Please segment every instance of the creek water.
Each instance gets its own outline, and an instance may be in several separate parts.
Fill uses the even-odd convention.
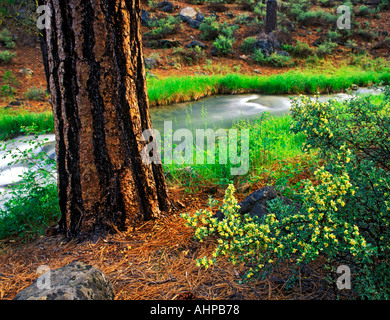
[[[244,95],[221,95],[205,98],[195,102],[183,103],[168,106],[151,108],[151,116],[153,128],[163,134],[164,132],[164,122],[171,121],[173,130],[180,128],[204,128],[204,127],[217,129],[222,128],[231,128],[232,124],[241,119],[252,120],[262,113],[266,111],[275,116],[289,113],[291,105],[289,96],[285,95],[272,95],[246,94]],[[13,143],[9,143],[6,149],[0,151],[0,193],[7,187],[20,181],[20,175],[28,169],[25,164],[20,164],[9,165],[12,159],[12,155],[16,154],[21,150],[26,150],[29,146],[21,141],[34,138],[32,137],[17,137]],[[55,158],[55,138],[54,134],[40,136],[39,139],[49,139],[43,143],[44,151],[50,156]],[[321,95],[319,100],[325,100],[333,98],[341,100],[348,99],[350,95],[341,93],[330,95]],[[372,89],[360,88],[356,91],[357,94],[376,93]]]

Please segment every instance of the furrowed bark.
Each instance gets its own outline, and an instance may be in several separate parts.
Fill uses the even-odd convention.
[[[70,0],[65,2],[58,0],[46,0],[52,11],[51,27],[47,32],[47,40],[49,56],[51,98],[55,123],[59,202],[62,214],[60,228],[67,236],[83,238],[103,236],[116,229],[124,230],[135,221],[156,218],[164,211],[169,211],[170,206],[166,184],[161,165],[145,165],[140,156],[146,142],[141,142],[142,132],[151,127],[140,31],[139,17],[140,11],[138,0]]]

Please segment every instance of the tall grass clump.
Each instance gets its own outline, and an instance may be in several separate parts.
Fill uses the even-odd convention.
[[[18,135],[23,133],[23,127],[27,127],[36,126],[39,131],[45,130],[54,131],[54,122],[53,117],[51,112],[37,113],[26,113],[6,112],[2,112],[0,115],[0,140],[7,139]]]
[[[386,84],[390,84],[390,69],[387,67],[377,71],[365,71],[358,68],[348,67],[338,69],[338,70],[332,73],[321,72],[313,70],[293,70],[280,74],[268,76],[252,76],[237,74],[198,76],[171,77],[158,79],[152,78],[148,80],[148,87],[149,99],[152,106],[159,105],[164,105],[181,102],[197,100],[201,98],[215,94],[253,93],[274,94],[306,94],[343,92],[354,84],[361,86],[365,86],[382,83]]]
[[[226,131],[226,136],[230,140],[229,130],[222,129],[217,130],[213,130],[216,137],[215,144],[215,149],[210,148],[209,142],[207,138],[202,149],[195,141],[191,152],[192,156],[188,160],[181,163],[174,162],[167,164],[164,158],[164,150],[162,150],[162,160],[165,172],[168,172],[169,179],[175,183],[188,186],[203,186],[211,184],[227,184],[234,181],[238,176],[232,172],[239,167],[244,168],[240,177],[250,175],[257,169],[264,166],[269,166],[279,160],[295,157],[302,154],[302,148],[304,141],[304,134],[291,134],[290,129],[292,122],[291,116],[287,115],[272,117],[267,112],[261,114],[252,121],[242,119],[236,122],[231,129],[236,129],[240,163],[236,163],[236,158],[232,159],[228,157],[227,161],[221,163],[221,154],[230,154],[230,145],[227,145],[218,133],[222,130]],[[196,162],[198,152],[201,152],[204,162],[200,164]],[[249,132],[247,148],[243,142],[245,131]],[[174,152],[179,144],[173,144],[172,148]],[[211,163],[205,159],[213,159]],[[188,128],[195,132],[189,125]],[[167,144],[161,144],[166,148]],[[182,156],[188,155],[183,153]]]

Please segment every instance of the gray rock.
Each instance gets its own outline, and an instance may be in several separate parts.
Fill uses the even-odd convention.
[[[187,19],[194,19],[196,16],[197,15],[197,11],[193,8],[189,6],[187,6],[180,11],[179,16],[181,17],[182,21],[187,21]]]
[[[322,44],[322,41],[319,39],[318,39],[313,42],[313,46],[317,47]]]
[[[206,18],[200,13],[199,12],[196,16],[195,20],[196,20],[200,22],[201,22]]]
[[[277,54],[281,56],[290,57],[291,56],[288,52],[284,51],[277,51]]]
[[[187,23],[193,28],[198,29],[200,25],[204,18],[204,16],[199,13],[197,13],[197,11],[191,7],[187,7],[183,9],[180,12],[179,16],[181,17],[182,21]]]
[[[214,47],[212,49],[211,47],[210,54],[212,56],[218,56],[219,55],[219,51]]]
[[[178,47],[182,45],[181,41],[177,40],[161,39],[159,40],[154,40],[148,41],[146,45],[149,47],[156,48],[169,48]]]
[[[148,25],[151,19],[150,16],[150,12],[149,14],[146,10],[142,9],[141,12],[141,24],[145,26],[149,26]]]
[[[274,49],[271,43],[266,40],[258,40],[254,45],[255,50],[259,50],[260,49],[263,55],[267,57],[267,56],[271,55],[274,51]]]
[[[274,199],[278,197],[276,190],[272,186],[268,186],[254,192],[251,194],[241,202],[239,204],[241,208],[240,210],[240,214],[244,214],[248,213],[252,216],[256,216],[261,217],[267,214],[267,202]]]
[[[272,33],[265,35],[264,34],[259,36],[258,40],[254,43],[254,50],[261,50],[262,54],[266,57],[270,56],[271,54],[280,49],[280,44],[281,46],[279,39]]]
[[[201,23],[202,22],[197,21],[199,20],[192,19],[188,19],[187,22],[192,28],[197,29],[198,29]]]
[[[23,102],[19,100],[14,100],[16,101],[11,101],[9,104],[9,106],[20,106],[24,103]]]
[[[160,3],[155,6],[161,11],[171,13],[174,11],[174,7],[172,3],[168,1],[164,1]]]
[[[235,18],[235,14],[232,12],[227,12],[229,13],[225,13],[225,16],[229,19],[234,19]]]
[[[87,265],[84,263],[77,261],[58,269],[50,271],[49,277],[50,281],[46,284],[50,284],[50,288],[43,288],[38,285],[43,283],[42,278],[46,276],[46,273],[40,277],[30,286],[18,293],[14,299],[15,300],[113,300],[114,296],[113,287],[111,283],[103,272],[95,267]]]
[[[198,46],[203,49],[206,48],[206,45],[203,43],[199,41],[194,40],[192,41],[188,44],[185,46],[188,48],[192,48],[196,46]]]
[[[156,67],[157,63],[157,61],[155,59],[151,58],[146,58],[144,59],[145,67],[148,69],[152,69]]]
[[[273,186],[267,186],[252,193],[246,198],[238,204],[240,208],[239,212],[241,215],[248,214],[252,217],[256,217],[260,218],[267,214],[268,214],[268,207],[267,202],[274,199],[279,198],[286,204],[293,205],[292,201],[278,194]],[[224,217],[222,212],[218,211],[215,216],[221,221]]]
[[[24,74],[28,76],[30,76],[34,73],[33,70],[32,70],[29,68],[24,67],[20,69],[19,72],[19,73]]]

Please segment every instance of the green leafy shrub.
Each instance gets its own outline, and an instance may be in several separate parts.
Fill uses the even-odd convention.
[[[48,94],[45,89],[33,87],[33,88],[27,90],[24,95],[27,100],[34,101],[44,101],[48,98]]]
[[[381,299],[388,299],[390,292],[390,273],[385,265],[390,256],[390,248],[389,244],[390,234],[389,222],[390,214],[390,153],[388,148],[390,136],[390,89],[386,88],[383,97],[374,97],[370,96],[354,98],[340,105],[336,102],[321,103],[304,100],[295,104],[292,113],[296,121],[293,131],[303,130],[307,136],[307,148],[320,150],[319,156],[324,159],[326,164],[322,172],[327,172],[334,177],[349,176],[351,195],[342,200],[332,199],[330,203],[333,207],[335,218],[349,226],[347,234],[351,234],[351,226],[355,230],[352,234],[362,239],[349,239],[350,243],[355,246],[355,242],[367,245],[351,252],[352,256],[342,258],[342,250],[338,252],[337,260],[343,263],[348,262],[353,269],[356,289],[362,297]],[[337,183],[336,188],[342,188]]]
[[[336,41],[341,38],[341,35],[339,31],[338,30],[334,30],[336,31],[329,30],[327,34],[327,38],[331,41],[333,42]]]
[[[248,23],[251,19],[249,15],[250,14],[243,12],[245,13],[240,13],[234,20],[234,21],[236,24],[240,24],[240,25]]]
[[[148,0],[147,3],[147,5],[151,11],[155,11],[156,9],[157,4],[161,1],[158,0]]]
[[[320,10],[316,11],[301,11],[297,17],[296,18],[297,22],[301,23],[306,26],[320,25],[331,24],[335,23],[337,19],[337,16],[333,15],[334,14],[324,12],[323,10]]]
[[[220,55],[226,55],[232,52],[233,45],[235,41],[235,39],[234,38],[230,38],[226,36],[222,35],[219,35],[217,39],[213,42],[213,44],[217,51]]]
[[[370,15],[372,13],[370,8],[367,6],[364,5],[360,6],[358,11],[357,14],[359,16],[366,17]]]
[[[18,84],[16,78],[11,71],[7,70],[6,70],[4,74],[3,79],[4,85],[0,88],[0,92],[2,96],[7,97],[11,97],[15,95],[16,89],[13,87]]]
[[[329,8],[334,6],[334,1],[332,0],[319,0],[319,4],[322,8],[323,7]]]
[[[13,97],[16,91],[16,89],[15,89],[9,85],[2,85],[0,89],[0,92],[3,97]]]
[[[299,206],[287,204],[278,199],[269,202],[269,213],[260,219],[238,214],[239,209],[232,184],[228,187],[220,210],[224,216],[224,220],[218,220],[212,213],[216,203],[209,200],[210,209],[198,211],[194,216],[184,214],[183,217],[195,231],[194,237],[201,241],[211,235],[217,236],[217,245],[211,257],[203,257],[197,260],[197,264],[206,268],[216,263],[218,256],[226,256],[232,264],[240,264],[246,266],[244,279],[266,276],[280,265],[295,268],[325,257],[327,269],[333,272],[341,265],[349,266],[353,275],[353,291],[362,298],[379,299],[388,299],[390,295],[390,272],[388,266],[390,254],[390,153],[388,146],[390,139],[390,89],[387,87],[382,97],[357,97],[341,103],[335,100],[324,102],[302,96],[293,100],[292,113],[294,121],[292,132],[305,134],[307,138],[305,150],[316,150],[324,164],[313,172],[313,181],[306,180],[296,197],[299,201]]]
[[[309,1],[305,0],[303,1],[290,1],[292,2],[287,4],[289,8],[289,16],[294,20],[298,20],[300,16],[302,16],[303,13],[308,11],[310,7],[310,5]]]
[[[243,41],[240,48],[244,53],[249,54],[253,52],[254,48],[254,44],[255,44],[257,40],[256,37],[248,37],[243,40]]]
[[[205,40],[213,40],[217,38],[220,33],[221,28],[221,24],[217,21],[215,17],[211,16],[205,18],[200,26],[199,29],[201,32],[201,38]]]
[[[326,56],[332,54],[333,51],[338,45],[329,41],[326,41],[318,46],[316,52],[317,56],[321,58]]]
[[[2,195],[4,201],[3,206],[0,210],[0,239],[13,236],[25,239],[30,239],[43,234],[47,227],[57,222],[60,215],[57,192],[57,180],[55,176],[55,160],[51,158],[44,152],[42,147],[46,140],[38,139],[38,134],[32,139],[27,137],[23,142],[26,146],[25,151],[21,148],[16,150],[17,152],[12,155],[13,161],[9,164],[22,164],[28,167],[26,172],[22,174],[20,182],[6,189]],[[33,127],[25,129],[26,135],[31,135],[36,130]],[[13,142],[3,143],[2,149],[4,149]],[[7,151],[4,156],[10,155],[11,151]]]
[[[227,22],[221,23],[219,23],[214,16],[207,16],[200,25],[199,29],[201,32],[201,38],[205,40],[214,40],[220,35],[222,35],[228,38],[233,38],[233,35],[234,31],[239,27],[234,25],[230,26]]]
[[[265,16],[266,14],[266,7],[267,5],[261,1],[258,1],[256,5],[254,7],[253,11],[259,15],[260,16]]]
[[[236,0],[236,3],[242,6],[242,10],[245,10],[253,12],[255,7],[256,7],[257,1],[255,0]]]
[[[181,47],[173,49],[173,54],[176,56],[180,57],[180,62],[185,64],[192,65],[204,61],[206,57],[206,55],[203,50],[203,49],[198,46],[196,46],[192,48],[181,48]]]
[[[310,47],[308,43],[303,43],[299,41],[297,41],[296,45],[285,48],[287,52],[288,52],[300,58],[306,58],[314,55],[314,49]]]
[[[12,59],[16,57],[16,53],[14,52],[9,51],[7,50],[3,50],[5,51],[0,51],[0,64],[8,64]]]
[[[181,21],[180,17],[168,16],[166,18],[156,19],[152,19],[149,23],[148,27],[152,29],[152,30],[145,33],[144,37],[148,39],[156,40],[164,38],[169,35],[177,33],[180,28],[180,25]]]
[[[0,33],[0,43],[4,45],[6,48],[11,49],[15,48],[16,45],[15,44],[14,39],[8,29],[3,29]]]
[[[263,55],[261,49],[257,49],[251,56],[253,61],[258,64],[265,64],[272,65],[276,67],[286,67],[294,65],[294,62],[293,62],[291,57],[289,56],[282,55],[277,53],[276,52],[267,57]]]
[[[294,63],[291,57],[292,56],[286,55],[288,56],[277,53],[272,53],[267,59],[268,63],[276,67],[290,67],[294,65]]]
[[[258,50],[255,50],[251,57],[254,62],[258,64],[264,64],[268,63],[267,59],[266,58],[262,52],[261,49],[256,49]]]

